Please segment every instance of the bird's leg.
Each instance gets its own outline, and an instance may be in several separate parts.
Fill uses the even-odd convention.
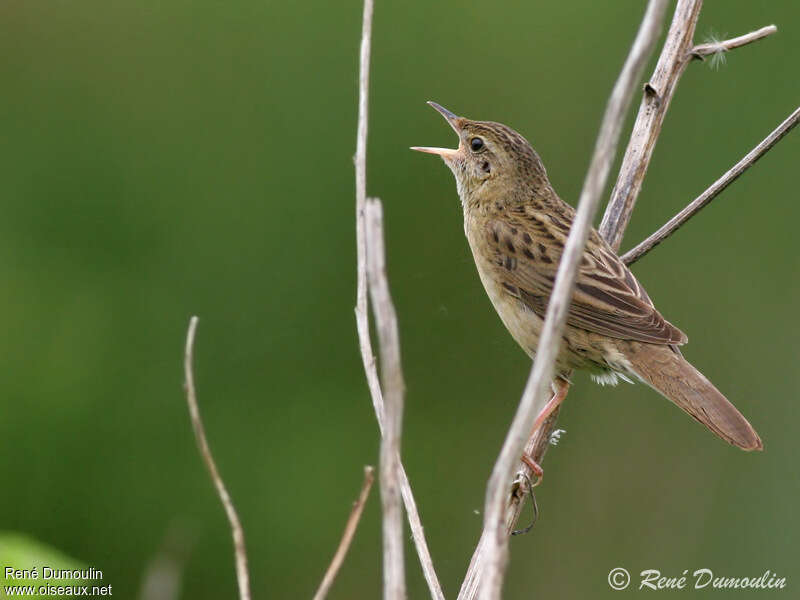
[[[553,383],[553,389],[554,393],[552,397],[545,406],[537,417],[532,427],[531,436],[540,428],[546,419],[550,416],[557,406],[561,404],[567,395],[570,384],[569,382],[559,377],[557,377]]]
[[[554,391],[553,395],[537,417],[531,431],[531,437],[541,428],[543,424],[552,413],[563,401],[567,395],[570,384],[568,381],[557,376],[553,384]],[[533,486],[539,485],[543,478],[543,468],[528,454],[524,452],[520,460],[529,467],[537,479]]]
[[[536,481],[529,487],[535,487],[540,484],[543,477],[543,470],[541,466],[529,455],[527,453],[523,453],[521,460],[524,464],[528,466],[532,472],[536,477]]]

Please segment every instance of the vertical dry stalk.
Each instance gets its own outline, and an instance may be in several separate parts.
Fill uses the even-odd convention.
[[[368,199],[365,209],[366,224],[368,284],[380,346],[381,366],[381,382],[384,392],[384,427],[380,450],[380,485],[383,513],[383,544],[384,600],[404,600],[406,596],[403,542],[403,522],[400,487],[399,464],[402,417],[405,387],[401,369],[399,337],[396,314],[390,294],[386,272],[381,202],[376,199]]]
[[[330,589],[349,549],[359,523],[374,480],[374,468],[367,465],[364,469],[364,477],[361,490],[357,499],[354,503],[339,545],[318,589],[312,600],[324,600]]]
[[[198,317],[192,316],[188,327],[185,350],[184,364],[186,397],[194,433],[199,451],[225,510],[230,526],[233,540],[236,569],[240,600],[250,600],[251,598],[244,533],[237,513],[224,483],[218,471],[207,441],[204,428],[196,398],[196,393],[193,374],[193,353],[195,334],[198,321]]]
[[[356,199],[356,237],[357,259],[357,291],[355,312],[360,351],[367,381],[378,420],[382,428],[383,416],[382,399],[377,371],[374,367],[375,360],[369,330],[367,298],[366,245],[365,225],[366,187],[366,164],[368,112],[369,77],[373,8],[373,0],[364,0],[361,43],[360,48],[359,94],[356,151],[354,159],[355,167]]]
[[[625,116],[647,61],[658,37],[666,6],[666,0],[651,0],[630,52],[609,99],[592,159],[578,204],[576,215],[560,262],[554,287],[549,303],[532,370],[517,411],[488,484],[485,509],[484,531],[486,560],[480,583],[480,599],[499,600],[507,559],[507,534],[505,526],[505,511],[508,500],[508,485],[537,415],[541,412],[548,398],[548,390],[554,374],[554,365],[567,315],[580,259],[613,161]]]
[[[366,161],[368,110],[369,71],[373,13],[374,7],[373,0],[364,0],[360,54],[358,120],[356,154],[354,158],[356,186],[356,236],[357,258],[357,293],[355,313],[360,352],[375,413],[382,436],[384,432],[384,401],[376,367],[370,334],[367,299],[366,234],[365,218],[366,196]],[[397,461],[401,492],[414,543],[431,597],[435,600],[444,600],[442,589],[435,571],[414,497],[406,472],[398,455]]]

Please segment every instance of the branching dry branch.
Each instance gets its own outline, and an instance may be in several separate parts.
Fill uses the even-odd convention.
[[[694,34],[703,0],[678,0],[672,21],[653,75],[645,86],[645,90],[629,143],[624,155],[618,178],[599,229],[600,235],[607,240],[614,250],[618,249],[645,176],[666,113],[674,93],[676,84],[691,59]]]
[[[762,38],[772,33],[771,26],[735,39],[720,43],[715,50],[709,50],[707,45],[694,46],[693,38],[703,0],[678,0],[673,19],[653,75],[645,86],[645,91],[628,146],[624,155],[618,178],[598,232],[607,240],[614,250],[618,250],[649,165],[664,119],[679,80],[689,62],[697,56],[731,49]]]
[[[795,127],[800,119],[800,106],[753,149],[694,200],[659,229],[631,250],[624,254],[621,258],[627,265],[634,263],[672,234],[709,203],[732,183],[745,171],[752,166],[790,131]]]
[[[197,316],[192,316],[188,328],[185,349],[184,365],[186,397],[191,421],[199,451],[225,510],[230,526],[233,540],[235,561],[240,600],[251,600],[248,568],[244,534],[238,515],[223,481],[218,471],[207,441],[204,428],[196,398],[196,393],[193,372],[193,352],[196,329],[198,321]]]
[[[479,585],[481,599],[499,600],[507,559],[506,509],[508,501],[508,487],[534,422],[548,400],[548,389],[553,378],[555,361],[569,308],[580,259],[611,167],[626,114],[647,61],[658,38],[667,2],[663,0],[650,0],[638,33],[609,99],[592,159],[578,204],[576,214],[559,266],[538,345],[534,364],[517,411],[487,486],[483,536],[485,559]]]
[[[324,600],[331,587],[349,549],[359,523],[374,480],[374,468],[367,465],[364,469],[364,477],[360,493],[353,505],[338,547],[317,591],[312,600]]]
[[[366,199],[366,159],[368,112],[369,72],[373,8],[373,0],[364,0],[360,57],[357,143],[355,159],[356,187],[356,235],[357,257],[357,295],[355,312],[360,351],[368,385],[380,431],[384,436],[384,402],[375,362],[375,358],[370,337],[367,298],[367,256],[365,215]],[[444,600],[444,596],[435,571],[414,497],[406,472],[398,455],[397,461],[401,492],[414,543],[431,596],[435,600]]]

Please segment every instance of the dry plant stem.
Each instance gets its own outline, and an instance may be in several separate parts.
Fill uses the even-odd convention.
[[[605,186],[614,157],[625,117],[647,61],[658,38],[667,2],[663,0],[651,0],[631,49],[612,92],[604,115],[594,152],[579,200],[575,218],[561,259],[538,345],[534,364],[517,411],[487,486],[484,523],[485,551],[486,558],[479,586],[481,600],[499,600],[501,592],[508,551],[505,513],[508,500],[508,486],[536,418],[547,402],[550,385],[554,375],[554,365],[567,315],[579,264],[595,213]]]
[[[356,152],[354,159],[355,167],[356,197],[356,222],[357,276],[356,321],[362,359],[369,388],[379,423],[383,422],[383,408],[377,371],[374,367],[375,360],[369,332],[367,297],[366,246],[365,226],[366,184],[366,161],[368,113],[369,74],[373,4],[373,0],[364,0],[360,58],[359,93]]]
[[[367,465],[364,469],[364,478],[359,496],[353,504],[350,515],[347,521],[340,543],[317,591],[314,596],[313,600],[324,600],[331,587],[349,549],[359,523],[374,480],[374,468]]]
[[[412,538],[432,600],[444,600],[444,595],[435,570],[430,552],[428,548],[421,520],[407,475],[401,462],[398,457],[400,484],[401,493],[406,510],[407,519],[412,533]]]
[[[525,506],[526,495],[533,492],[527,487],[527,482],[533,480],[533,475],[528,465],[522,464],[513,485],[506,510],[505,518],[506,526],[506,534],[510,535],[515,528]],[[484,548],[487,537],[484,531],[474,552],[464,580],[460,589],[458,598],[478,598],[478,587],[480,580],[480,574],[486,554]],[[552,433],[556,426],[560,407],[556,407],[541,427],[529,440],[525,448],[525,453],[532,457],[535,462],[541,464],[549,443]]]
[[[708,43],[697,45],[693,47],[691,53],[694,58],[702,59],[706,56],[728,51],[762,39],[777,32],[777,27],[774,25],[769,25],[755,31],[730,39],[714,43]]]
[[[694,34],[703,0],[679,0],[673,18],[664,46],[651,79],[645,86],[645,91],[617,181],[598,232],[607,240],[614,250],[618,250],[649,165],[666,113],[675,91],[676,85],[686,67],[692,59],[727,51],[753,42],[775,33],[777,29],[773,24],[739,37],[713,44],[692,45]]]
[[[381,382],[384,393],[384,426],[380,450],[380,486],[383,515],[383,572],[385,600],[402,600],[406,599],[402,502],[400,488],[399,463],[404,395],[404,383],[401,366],[399,337],[396,313],[390,294],[386,272],[382,214],[382,206],[378,199],[368,199],[365,210],[366,239],[368,284],[380,346],[381,366]]]
[[[649,237],[620,258],[629,266],[642,257],[672,234],[709,203],[732,183],[745,171],[754,164],[800,122],[800,106],[791,115],[754,148],[699,196]]]
[[[677,82],[690,61],[695,28],[703,0],[678,0],[672,22],[654,72],[647,84],[629,143],[624,155],[618,178],[598,232],[607,240],[614,250],[618,249],[638,195]]]
[[[401,491],[412,536],[423,573],[432,599],[437,600],[444,600],[444,595],[436,573],[427,543],[419,514],[410,484],[402,463],[398,460]]]
[[[378,424],[382,435],[384,431],[383,396],[380,385],[370,336],[367,297],[366,243],[365,226],[366,186],[366,163],[368,108],[369,74],[373,8],[373,0],[364,0],[360,54],[358,117],[355,163],[356,197],[357,294],[355,312],[360,351],[367,381]],[[398,467],[401,491],[413,540],[431,596],[435,600],[444,600],[444,595],[435,571],[414,497],[405,469],[398,457]]]
[[[195,334],[198,321],[197,316],[192,316],[188,328],[186,342],[184,363],[186,396],[190,417],[199,451],[225,510],[231,529],[234,547],[235,561],[240,600],[250,600],[251,596],[244,533],[238,515],[223,481],[220,476],[207,441],[204,428],[196,398],[196,393],[193,375],[193,353]]]

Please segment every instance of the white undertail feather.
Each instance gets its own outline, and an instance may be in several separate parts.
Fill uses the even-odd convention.
[[[599,373],[593,373],[590,375],[591,379],[600,385],[605,386],[607,385],[612,386],[616,386],[621,380],[631,384],[635,383],[631,378],[624,374],[616,371],[609,370]]]
[[[612,371],[605,371],[600,373],[592,373],[590,376],[593,381],[598,384],[602,386],[610,385],[611,386],[616,386],[619,382],[619,378],[616,372]]]
[[[605,355],[605,364],[607,368],[600,372],[591,373],[590,376],[597,384],[604,386],[616,386],[621,381],[632,384],[638,381],[644,383],[648,383],[634,370],[630,360],[621,352],[610,348]]]

